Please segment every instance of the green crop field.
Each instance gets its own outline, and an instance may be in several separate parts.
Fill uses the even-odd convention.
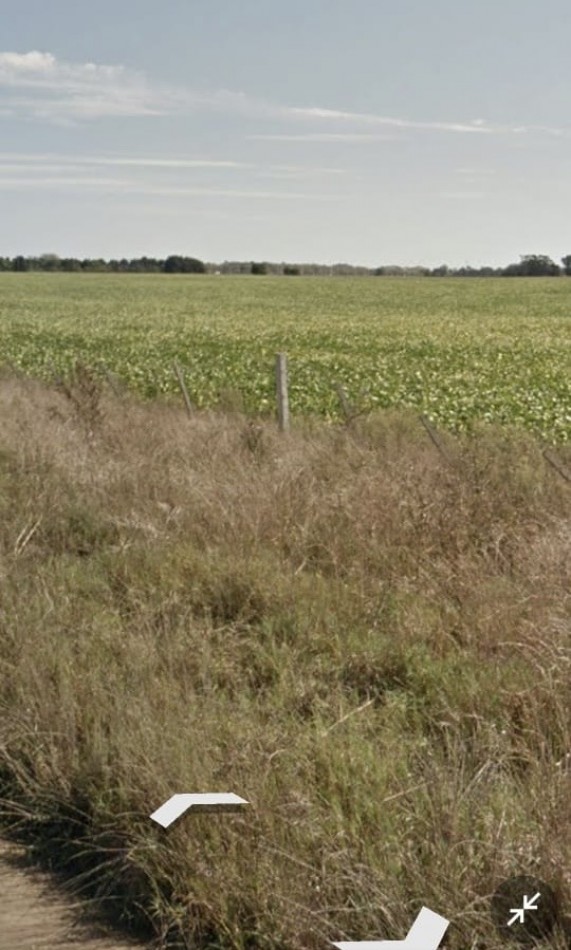
[[[94,367],[104,363],[130,387],[147,396],[177,391],[171,363],[175,358],[184,366],[191,395],[199,406],[216,405],[221,393],[237,393],[246,412],[265,412],[274,409],[273,366],[276,351],[285,350],[290,360],[290,403],[293,414],[317,413],[333,419],[339,412],[334,384],[341,382],[357,411],[381,407],[415,407],[451,431],[467,430],[475,420],[525,427],[549,442],[571,442],[571,279],[518,279],[280,278],[264,277],[2,274],[0,278],[0,361],[47,379],[53,371],[68,372],[77,359]]]

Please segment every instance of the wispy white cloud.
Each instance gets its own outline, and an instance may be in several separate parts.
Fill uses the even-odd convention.
[[[149,82],[145,75],[121,65],[105,65],[90,63],[69,63],[59,60],[49,52],[32,51],[26,53],[0,52],[0,108],[7,109],[14,115],[25,115],[52,120],[71,120],[129,116],[155,116],[183,113],[192,108],[203,108],[239,111],[247,105],[246,98],[240,93],[221,90],[206,93]]]
[[[146,168],[152,172],[167,172],[174,174],[203,169],[209,170],[254,172],[258,176],[265,176],[289,178],[301,178],[319,175],[339,175],[346,174],[346,170],[338,167],[243,162],[234,160],[202,158],[171,158],[110,156],[74,156],[45,153],[0,153],[0,176],[9,172],[27,173],[31,175],[49,172],[59,172],[90,167],[114,167],[136,171]]]
[[[125,179],[92,177],[88,175],[72,177],[66,175],[38,176],[9,176],[0,174],[0,190],[52,190],[97,189],[107,192],[119,192],[125,195],[146,195],[184,197],[221,197],[255,199],[276,199],[312,201],[324,201],[337,200],[339,196],[334,194],[306,193],[287,191],[262,191],[245,189],[212,188],[199,186],[187,187],[183,185],[162,185],[154,182]]]
[[[160,98],[143,76],[121,66],[98,65],[91,63],[64,63],[48,52],[33,51],[25,53],[0,52],[0,89],[2,93],[2,105],[19,114],[31,114],[42,118],[72,117],[95,117],[105,115],[157,115],[162,113]]]
[[[559,137],[571,137],[571,129],[527,125],[493,124],[481,118],[464,121],[429,121],[313,106],[291,106],[269,102],[238,92],[221,89],[206,92],[149,81],[145,75],[122,65],[63,62],[51,53],[34,50],[27,52],[0,52],[0,115],[22,116],[64,122],[110,117],[145,117],[188,114],[196,109],[282,122],[312,122],[313,128],[303,137],[270,136],[275,141],[373,141],[369,135],[339,131],[339,125],[352,124],[402,132],[407,130],[476,135],[508,134],[514,136],[536,133]],[[320,132],[314,126],[325,122],[334,125],[333,129]]]
[[[221,189],[196,187],[196,188],[157,186],[149,183],[143,187],[136,185],[129,187],[130,191],[137,192],[141,191],[147,194],[170,196],[204,196],[272,199],[300,199],[306,201],[325,201],[338,200],[338,194],[301,193],[289,191],[280,191],[272,192],[241,189]]]
[[[281,111],[293,118],[316,120],[325,120],[344,123],[357,123],[382,126],[386,128],[434,131],[471,134],[507,134],[519,136],[531,133],[538,133],[561,137],[571,137],[571,128],[558,128],[539,125],[503,124],[495,124],[479,118],[461,122],[435,121],[422,121],[401,117],[384,116],[375,114],[345,111],[316,107],[288,107]]]
[[[252,168],[253,164],[229,160],[195,159],[142,158],[106,157],[82,157],[73,160],[78,164],[89,165],[97,165],[125,167],[139,167],[165,169],[221,168]]]
[[[427,122],[416,121],[403,118],[381,116],[375,114],[343,111],[317,107],[288,107],[287,112],[290,116],[302,119],[332,120],[344,122],[353,122],[405,129],[420,129],[487,134],[494,131],[492,127],[487,125],[484,120],[480,119],[473,120],[469,123]]]
[[[0,169],[7,167],[7,163],[12,163],[20,169],[24,166],[31,170],[35,168],[69,168],[87,166],[107,166],[177,170],[206,168],[237,169],[249,169],[257,167],[252,163],[248,163],[232,160],[224,160],[205,158],[197,159],[175,158],[137,157],[111,156],[83,156],[61,155],[50,153],[16,153],[2,152],[0,156]]]
[[[354,133],[312,133],[290,134],[256,134],[248,135],[246,139],[253,140],[273,141],[282,142],[313,142],[317,143],[324,142],[341,143],[339,142],[355,143],[389,141],[393,141],[397,140],[397,136],[384,134]]]
[[[332,176],[346,175],[347,171],[343,169],[327,167],[289,166],[270,165],[265,168],[262,165],[257,173],[257,177],[269,178],[279,180],[294,180],[334,175]]]
[[[26,53],[0,52],[0,81],[4,85],[29,88],[37,86],[56,89],[80,89],[86,84],[91,85],[98,81],[117,81],[126,74],[124,66],[107,66],[90,63],[78,64],[67,64],[59,62],[54,55],[48,52],[32,51]]]
[[[87,176],[78,177],[60,176],[56,175],[47,177],[28,177],[0,175],[0,190],[23,189],[32,189],[69,188],[82,187],[89,188],[93,187],[100,188],[121,189],[125,188],[125,183],[119,179],[105,178],[98,178]]]

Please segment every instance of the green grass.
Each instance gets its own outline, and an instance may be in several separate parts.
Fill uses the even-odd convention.
[[[274,408],[273,365],[276,351],[285,350],[290,358],[290,401],[293,414],[317,414],[334,419],[340,414],[333,383],[342,382],[356,410],[395,407],[420,409],[445,428],[458,432],[470,429],[476,420],[522,427],[548,442],[571,442],[571,281],[566,279],[283,279],[279,278],[4,274],[0,276],[0,357],[29,374],[49,379],[53,368],[68,373],[77,358],[95,366],[104,361],[131,388],[146,396],[177,392],[171,365],[173,358],[185,365],[190,392],[199,406],[213,406],[229,399],[249,412],[266,413]]]

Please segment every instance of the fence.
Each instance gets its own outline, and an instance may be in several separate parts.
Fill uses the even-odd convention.
[[[280,432],[287,433],[291,425],[288,384],[288,361],[285,352],[276,353],[275,367],[276,418]],[[455,462],[446,447],[439,433],[426,415],[420,414],[419,419],[430,440],[441,456],[449,466],[454,466]],[[344,387],[337,381],[333,387],[337,394],[345,423],[349,426],[360,416],[365,415],[366,411],[356,410],[351,404]],[[172,368],[182,395],[187,415],[192,416],[197,410],[190,397],[182,368],[178,362],[174,360]],[[552,448],[547,446],[542,449],[543,457],[548,464],[562,479],[571,484],[571,474],[568,468],[555,456]],[[117,396],[121,396],[121,387],[117,378],[103,362],[100,365],[111,389]],[[52,374],[59,388],[67,388],[65,383],[52,364]],[[14,374],[20,375],[13,366]]]
[[[276,413],[279,430],[284,433],[290,431],[290,416],[288,382],[288,363],[286,354],[282,352],[276,354],[275,367]],[[455,462],[445,447],[440,435],[426,415],[420,414],[419,419],[431,442],[448,465],[453,466]],[[334,386],[345,421],[349,425],[363,413],[355,410],[351,404],[344,388],[338,381]],[[550,448],[546,446],[542,453],[545,460],[565,481],[571,483],[571,475],[555,456]],[[190,416],[195,409],[190,400],[182,371],[179,365],[175,362],[173,367],[183,398],[187,412]]]

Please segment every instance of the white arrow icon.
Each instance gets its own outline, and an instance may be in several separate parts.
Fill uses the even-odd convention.
[[[525,919],[525,912],[531,910],[537,910],[537,902],[540,897],[540,892],[537,892],[529,901],[527,895],[524,895],[523,905],[520,909],[511,908],[510,911],[514,916],[508,921],[508,926],[512,926],[516,920],[521,924],[523,924]]]
[[[387,950],[391,948],[403,950],[437,950],[440,943],[449,925],[449,921],[424,906],[419,913],[406,938],[399,941],[369,941],[333,943],[340,950]]]
[[[187,794],[175,794],[154,812],[150,815],[151,819],[166,828],[193,806],[223,806],[248,804],[248,802],[233,793],[189,793]]]

